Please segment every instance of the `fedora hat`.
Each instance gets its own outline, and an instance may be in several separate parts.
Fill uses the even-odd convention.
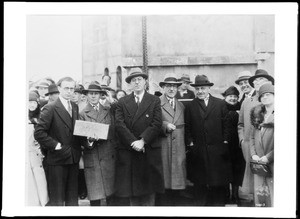
[[[183,74],[180,79],[180,81],[184,82],[183,81],[190,83],[192,83],[191,79],[190,81],[190,76],[187,74]]]
[[[195,83],[193,84],[194,83],[190,84],[190,85],[194,87],[199,86],[213,86],[214,84],[215,83],[211,83],[208,79],[206,75],[197,75],[195,78]]]
[[[48,94],[60,93],[58,90],[57,86],[55,85],[57,84],[51,84],[50,86],[49,84],[48,91],[45,95],[46,96],[50,95]]]
[[[222,96],[225,97],[229,95],[237,95],[235,96],[239,97],[239,93],[238,89],[234,86],[230,86],[229,88],[224,91],[224,93],[222,93]]]
[[[179,86],[183,83],[179,82],[178,81],[175,74],[173,73],[167,73],[164,78],[164,81],[160,82],[159,85],[161,87],[162,87],[166,84],[173,84]]]
[[[130,68],[129,74],[130,75],[126,77],[125,81],[128,83],[130,83],[132,78],[136,77],[141,76],[146,79],[148,79],[148,75],[142,72],[143,71],[139,68],[132,68],[131,70]]]
[[[268,82],[268,83],[263,84],[260,88],[258,93],[259,95],[258,99],[260,103],[261,99],[260,101],[262,95],[266,93],[273,93],[274,95],[274,85],[272,85],[272,84]]]
[[[98,92],[103,94],[107,94],[105,93],[107,92],[102,89],[101,88],[99,85],[95,84],[90,84],[87,89],[85,89],[81,92],[86,95],[89,91],[94,92]]]
[[[47,87],[49,87],[49,83],[48,83],[45,81],[40,81],[36,86],[36,88],[41,87],[49,88]]]
[[[238,77],[238,78],[235,82],[238,86],[239,84],[239,82],[243,80],[247,80],[251,77],[253,76],[250,71],[241,71],[243,72],[239,72]]]
[[[249,78],[249,84],[253,87],[254,87],[253,82],[256,78],[261,77],[267,78],[268,80],[272,82],[273,86],[274,84],[274,79],[270,74],[269,76],[268,72],[262,69],[258,69],[257,71],[256,69],[255,75]]]

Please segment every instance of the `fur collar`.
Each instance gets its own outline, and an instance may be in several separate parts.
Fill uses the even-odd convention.
[[[259,104],[251,109],[250,114],[250,120],[252,125],[257,129],[261,129],[261,127],[267,128],[271,128],[274,127],[274,122],[273,120],[269,122],[265,122],[264,120],[264,116],[266,112],[265,106],[263,104]]]

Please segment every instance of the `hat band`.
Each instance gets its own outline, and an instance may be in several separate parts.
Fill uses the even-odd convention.
[[[172,77],[169,77],[165,79],[164,82],[178,82],[176,78]]]

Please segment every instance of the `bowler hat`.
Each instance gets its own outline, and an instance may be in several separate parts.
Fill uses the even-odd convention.
[[[39,98],[39,95],[35,92],[34,91],[30,91],[29,94],[29,101],[34,101],[38,102]]]
[[[255,75],[249,78],[249,84],[254,88],[253,82],[256,78],[261,77],[267,78],[268,80],[272,82],[273,85],[274,83],[274,79],[270,74],[269,76],[268,72],[262,69],[258,69],[257,71],[256,69]]]
[[[192,81],[190,81],[190,76],[187,74],[183,74],[180,79],[180,81],[184,81],[190,83],[192,83]]]
[[[229,95],[237,95],[235,96],[239,97],[239,93],[238,89],[234,86],[231,86],[227,89],[226,89],[224,93],[221,94],[225,97]]]
[[[140,68],[132,68],[129,72],[129,76],[124,80],[128,83],[130,83],[132,78],[136,77],[141,76],[146,79],[148,79],[148,76],[145,72],[144,74]]]
[[[193,84],[189,84],[194,87],[201,86],[213,86],[214,84],[215,83],[211,83],[208,79],[206,75],[197,75],[195,78],[195,83]]]
[[[238,74],[238,78],[235,82],[236,84],[240,84],[238,83],[243,80],[248,80],[251,76],[252,78],[252,75],[250,71],[243,71]]]
[[[274,95],[274,85],[273,85],[270,83],[267,83],[263,84],[260,88],[258,94],[259,92],[259,95],[258,100],[260,101],[262,95],[266,93],[273,93]]]
[[[58,90],[57,86],[55,85],[57,84],[52,84],[50,85],[49,85],[48,89],[48,93],[45,94],[45,96],[48,96],[49,94],[60,93]]]
[[[179,86],[183,83],[179,82],[178,81],[175,74],[173,73],[167,73],[164,78],[164,81],[160,82],[159,85],[161,87],[162,87],[167,84],[173,84]]]
[[[101,88],[99,85],[95,84],[90,84],[87,89],[83,90],[82,93],[86,95],[89,91],[93,92],[97,92],[101,93],[106,94],[106,93],[107,92],[102,89]]]

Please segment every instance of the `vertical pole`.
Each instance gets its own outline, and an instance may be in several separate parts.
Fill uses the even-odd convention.
[[[145,72],[148,76],[148,61],[147,44],[147,18],[146,16],[142,16],[142,37],[143,53],[143,69],[142,67],[144,74]],[[148,84],[146,89],[149,90],[149,86]]]

